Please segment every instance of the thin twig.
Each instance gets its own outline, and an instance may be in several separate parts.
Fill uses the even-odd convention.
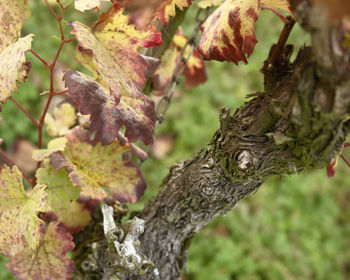
[[[31,50],[30,51],[31,53],[44,64],[46,68],[49,68],[50,67],[49,63],[48,63],[38,55],[35,51]]]
[[[11,166],[16,166],[16,165],[9,157],[6,153],[5,151],[0,148],[0,154],[7,163]],[[23,177],[29,184],[33,186],[33,183],[30,178],[26,175],[22,169],[17,166],[17,167],[21,172]]]
[[[51,95],[60,95],[68,92],[68,89],[63,90],[58,92],[56,92]]]
[[[339,156],[343,159],[343,160],[348,166],[349,168],[350,166],[350,162],[342,155]]]
[[[11,97],[8,98],[15,103],[23,113],[25,113],[30,120],[31,120],[34,125],[38,127],[39,125],[37,121],[20,103],[11,96]]]

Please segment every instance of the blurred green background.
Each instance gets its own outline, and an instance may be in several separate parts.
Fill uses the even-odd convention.
[[[317,170],[297,176],[287,177],[272,177],[254,194],[240,202],[236,208],[225,216],[217,218],[201,231],[191,244],[188,255],[188,266],[182,278],[188,280],[257,280],[302,279],[333,280],[350,279],[350,206],[348,202],[350,198],[350,172],[343,162],[339,162],[336,175],[331,179],[326,176],[326,170]],[[142,168],[148,184],[148,189],[142,201],[129,207],[133,210],[142,209],[144,203],[158,191],[162,180],[170,168],[176,161],[190,157],[207,143],[218,127],[218,111],[221,106],[231,106],[233,111],[244,103],[246,94],[263,90],[263,78],[259,71],[271,45],[276,42],[284,24],[269,11],[263,11],[256,25],[256,32],[258,43],[248,65],[211,62],[206,63],[209,79],[207,83],[193,90],[185,91],[182,85],[178,88],[175,98],[164,123],[157,130],[157,140],[153,156],[143,164]],[[58,30],[55,22],[41,1],[30,0],[33,15],[25,25],[24,33],[35,33],[34,50],[45,58],[53,58],[59,43],[52,35],[58,35]],[[4,147],[10,149],[15,140],[22,136],[36,144],[37,132],[23,114],[12,103],[8,102],[2,107],[0,126],[0,138],[4,138]],[[47,72],[38,61],[28,54],[28,58],[33,64],[32,70],[26,83],[22,85],[16,97],[33,115],[38,116],[44,98],[38,94],[48,88]],[[66,46],[61,57],[60,64],[61,69],[69,67],[81,70],[72,58],[73,46]],[[296,25],[289,40],[297,49],[305,43],[309,43],[309,38]],[[183,30],[189,36],[193,27],[195,7],[189,10]],[[77,12],[67,14],[67,19],[78,19],[87,23],[93,21],[94,17]],[[0,261],[0,280],[12,279],[5,267],[6,261],[3,257]],[[350,159],[350,152],[344,152]]]

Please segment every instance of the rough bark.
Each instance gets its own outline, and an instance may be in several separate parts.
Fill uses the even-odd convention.
[[[253,99],[240,108],[231,116],[229,108],[223,108],[220,113],[220,127],[215,134],[206,148],[189,160],[180,162],[173,167],[164,181],[161,191],[138,216],[145,221],[144,232],[139,238],[140,251],[155,265],[154,269],[146,269],[144,274],[129,272],[105,279],[152,279],[171,280],[178,279],[186,262],[186,251],[192,239],[200,229],[216,216],[221,215],[232,209],[238,201],[261,186],[267,176],[299,173],[306,169],[325,167],[340,153],[349,127],[348,117],[350,112],[350,51],[341,47],[342,30],[339,25],[328,25],[325,13],[317,8],[310,8],[307,1],[302,1],[298,8],[298,19],[304,27],[312,36],[313,47],[305,47],[300,50],[296,59],[292,64],[289,59],[292,51],[292,46],[286,46],[280,49],[273,48],[262,70],[265,76],[265,91],[250,95]],[[99,271],[110,271],[110,263],[105,252],[101,250],[97,257],[103,262]],[[270,59],[279,51],[279,59],[272,64]]]

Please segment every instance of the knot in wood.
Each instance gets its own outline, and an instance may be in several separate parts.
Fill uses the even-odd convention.
[[[250,152],[249,152],[245,150],[240,152],[237,158],[237,162],[238,166],[241,170],[245,170],[249,168],[252,164],[253,162],[253,158]]]

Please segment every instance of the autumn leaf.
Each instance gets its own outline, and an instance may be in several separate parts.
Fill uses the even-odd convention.
[[[67,141],[65,137],[60,137],[52,140],[48,143],[47,149],[44,149],[34,150],[32,156],[34,160],[38,161],[42,161],[47,158],[53,153],[58,151],[62,151],[66,148],[65,147]]]
[[[290,5],[289,0],[260,0],[261,6],[269,7],[274,9],[278,9],[282,11],[284,11],[288,13],[292,14],[292,10]]]
[[[25,56],[25,52],[31,49],[32,33],[23,38],[18,39],[21,33],[22,26],[30,14],[28,7],[27,0],[0,0],[0,39],[0,82],[1,86],[0,93],[0,104],[5,102],[10,95],[17,90],[17,82],[23,82],[25,79],[29,70],[29,64],[26,63]]]
[[[47,126],[47,131],[50,136],[55,137],[59,136],[63,136],[68,132],[70,127],[74,125],[76,122],[76,116],[74,108],[69,103],[65,103],[54,109],[53,116],[50,115],[52,114],[47,114],[45,118],[45,123]]]
[[[24,280],[36,280],[40,279],[55,280],[66,280],[70,279],[74,270],[74,262],[66,256],[67,252],[71,251],[74,247],[73,239],[71,235],[67,234],[64,228],[60,226],[55,222],[49,224],[45,234],[45,227],[41,228],[42,239],[36,249],[26,248],[11,259],[7,266],[17,279]]]
[[[199,50],[204,59],[210,60],[214,59],[220,61],[231,61],[237,64],[240,61],[247,63],[247,58],[252,52],[257,41],[255,37],[254,25],[258,17],[260,8],[258,0],[226,0],[205,22],[202,27],[202,37],[199,46]]]
[[[183,51],[183,57],[188,60],[185,67],[184,74],[186,79],[185,82],[185,88],[190,89],[199,85],[207,80],[207,76],[205,67],[204,63],[196,49],[194,49],[191,56],[189,56],[191,47],[190,45],[187,45],[185,50],[183,50],[188,39],[184,34],[180,27],[176,34],[173,38],[172,45],[166,50],[161,58],[161,63],[152,77],[154,85],[155,93],[158,95],[163,95],[166,89],[167,89],[173,78],[174,72],[178,63],[180,59],[181,52]],[[181,67],[182,66],[183,62],[180,62]]]
[[[143,94],[139,87],[146,81],[145,73],[149,76],[148,70],[155,67],[158,61],[147,57],[140,56],[136,51],[138,47],[153,46],[160,43],[160,37],[154,26],[140,32],[133,26],[127,24],[128,20],[122,13],[122,9],[112,6],[109,11],[100,17],[93,29],[76,22],[72,24],[73,30],[79,44],[77,50],[77,60],[94,74],[94,79],[75,71],[67,71],[64,76],[65,83],[69,90],[68,96],[74,106],[81,110],[81,114],[91,114],[91,129],[97,132],[96,137],[105,145],[112,143],[117,136],[122,125],[126,127],[125,135],[131,143],[140,139],[147,145],[152,143],[155,120],[154,105],[153,101]]]
[[[15,165],[12,169],[9,167],[3,164],[0,174],[0,186],[1,190],[0,195],[0,253],[9,257],[14,255],[26,248],[35,249],[39,243],[40,233],[40,227],[44,222],[37,217],[39,212],[44,211],[46,200],[45,185],[36,185],[30,193],[25,192],[22,181],[22,174]]]
[[[201,57],[197,49],[194,49],[191,56],[189,56],[191,47],[190,45],[187,45],[183,53],[183,57],[186,59],[189,57],[188,61],[187,61],[184,73],[186,79],[185,82],[185,89],[189,89],[193,88],[207,81],[207,75],[204,62]],[[179,29],[173,39],[174,44],[181,52],[183,49],[188,39],[182,31],[183,30]]]
[[[131,161],[122,159],[122,154],[130,151],[129,145],[120,146],[118,142],[114,142],[107,146],[103,146],[99,143],[95,144],[88,141],[87,131],[80,129],[76,129],[71,133],[66,135],[68,141],[64,152],[51,154],[51,163],[57,171],[64,166],[69,173],[69,177],[74,186],[81,186],[81,196],[84,198],[90,198],[102,201],[109,194],[101,187],[106,187],[114,198],[121,202],[135,202],[143,193],[145,189],[145,182],[139,169],[133,165]]]
[[[161,63],[154,74],[152,78],[156,92],[157,95],[163,95],[166,90],[171,82],[173,77],[174,72],[179,58],[179,51],[174,47],[169,47],[164,53],[161,58]]]
[[[126,10],[132,13],[132,21],[136,23],[138,27],[142,28],[146,26],[153,20],[158,18],[164,25],[167,25],[171,17],[175,17],[176,13],[176,9],[183,10],[191,5],[192,0],[117,0]]]

